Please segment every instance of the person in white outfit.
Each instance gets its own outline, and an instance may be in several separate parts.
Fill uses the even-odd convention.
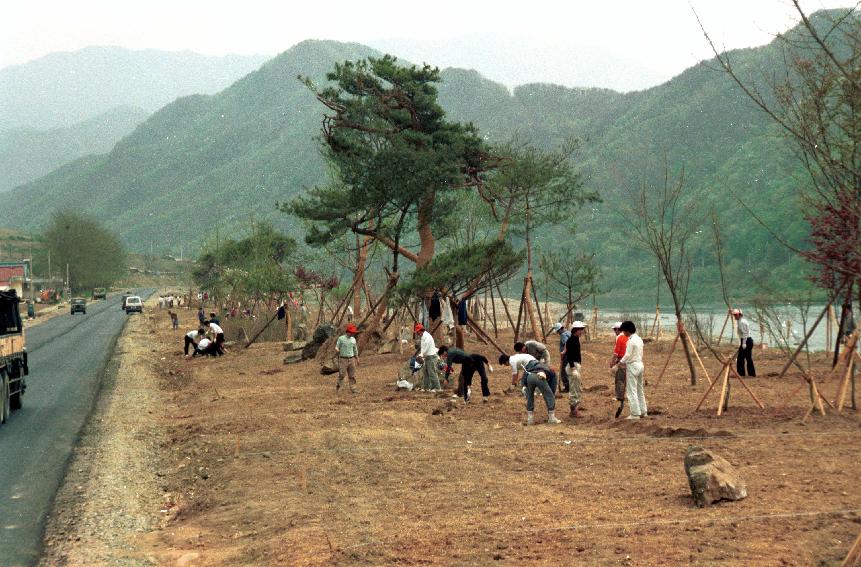
[[[643,388],[644,378],[643,349],[643,341],[636,333],[636,327],[632,321],[624,321],[621,326],[621,331],[628,337],[625,354],[618,363],[626,368],[626,393],[630,414],[627,419],[636,420],[647,416],[647,406]]]

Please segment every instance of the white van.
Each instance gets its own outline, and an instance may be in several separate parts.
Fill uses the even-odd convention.
[[[142,313],[142,307],[143,307],[141,298],[138,296],[131,296],[125,299],[125,305],[124,309],[127,314],[134,312]]]

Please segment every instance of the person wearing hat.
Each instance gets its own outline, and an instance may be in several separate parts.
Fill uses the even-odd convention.
[[[622,321],[614,323],[612,329],[616,336],[613,354],[611,358],[610,366],[613,371],[615,390],[615,400],[622,402],[625,398],[626,368],[618,363],[625,355],[628,338],[621,330]]]
[[[420,337],[419,352],[417,359],[422,365],[421,369],[422,377],[421,389],[437,392],[441,390],[439,378],[437,372],[437,368],[439,360],[438,351],[433,336],[424,327],[422,323],[416,323],[414,327],[414,333]]]
[[[556,322],[552,327],[552,331],[558,333],[560,337],[559,341],[560,363],[560,367],[561,393],[567,393],[570,389],[569,379],[566,370],[565,347],[567,342],[571,335],[570,331],[565,328],[560,322]]]
[[[643,417],[647,417],[647,408],[643,385],[644,381],[643,346],[643,341],[636,333],[635,324],[631,321],[624,321],[620,328],[623,334],[627,337],[626,350],[619,363],[626,368],[626,395],[628,402],[630,414],[626,419],[637,420]]]
[[[585,332],[586,325],[581,321],[574,321],[571,330],[571,336],[566,343],[565,352],[566,361],[570,384],[569,402],[570,410],[570,417],[575,418],[580,416],[580,406],[582,395],[582,389],[580,369],[582,360],[580,346],[580,338]]]
[[[753,345],[753,340],[750,334],[750,325],[740,309],[736,308],[732,312],[733,317],[737,323],[737,328],[740,344],[737,359],[737,373],[741,376],[757,377],[752,357]]]
[[[358,357],[359,355],[355,336],[357,333],[357,327],[351,323],[346,326],[345,334],[339,336],[336,342],[335,347],[338,357],[338,367],[339,371],[338,378],[336,385],[336,391],[340,391],[344,378],[347,373],[349,380],[349,385],[351,393],[356,393],[356,368],[359,361]]]

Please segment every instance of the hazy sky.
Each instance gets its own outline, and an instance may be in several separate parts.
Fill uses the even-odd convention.
[[[401,38],[421,40],[454,38],[469,35],[500,34],[571,46],[589,46],[611,50],[668,77],[711,55],[693,16],[691,5],[696,9],[714,38],[727,49],[767,43],[774,34],[797,22],[790,0],[455,0],[428,0],[422,3],[390,0],[336,0],[306,2],[259,0],[1,0],[0,5],[0,68],[24,62],[54,51],[68,51],[91,45],[114,45],[137,49],[191,50],[207,54],[275,54],[306,38],[364,42]],[[853,5],[849,0],[803,0],[806,10]],[[444,67],[446,61],[428,61]]]

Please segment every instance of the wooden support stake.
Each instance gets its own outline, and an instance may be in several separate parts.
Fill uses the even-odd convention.
[[[534,282],[530,285],[533,297],[535,301],[540,325],[540,329],[534,330],[534,335],[537,340],[540,332],[541,336],[541,341],[545,344],[547,340],[546,335],[547,332],[545,331],[546,327],[544,321],[544,317],[542,316],[540,304],[535,287]]]
[[[719,373],[719,378],[710,384],[703,396],[696,407],[694,412],[699,411],[701,407],[714,387],[718,382],[725,372],[728,373],[727,366],[731,363],[731,359],[725,362],[723,367]]]
[[[656,387],[660,382],[670,362],[670,360],[673,354],[679,340],[679,335],[677,334],[673,342],[665,363],[655,383]]]
[[[492,324],[495,338],[498,338],[498,330],[496,313],[495,306],[495,301],[492,287],[490,287],[490,298],[492,314]]]
[[[740,381],[742,385],[757,404],[760,408],[760,409],[764,410],[765,408],[761,401],[760,401],[749,387],[742,377],[738,374],[736,370],[732,368],[732,365],[729,365],[729,368],[735,377]]]
[[[501,354],[508,354],[497,342],[481,329],[469,315],[467,315],[467,323],[474,331],[488,342],[494,346]]]
[[[514,329],[515,326],[505,299],[501,292],[500,288],[497,284],[496,288],[505,313],[511,329]]]
[[[727,393],[729,385],[729,365],[727,365],[724,374],[723,372],[721,391],[718,404],[717,413],[717,417],[722,415],[724,406],[726,402]]]
[[[810,387],[812,400],[812,404],[817,406],[822,416],[825,416],[825,411],[824,407],[822,403],[822,397],[818,390],[818,389],[814,380],[810,380]]]
[[[849,357],[847,364],[843,379],[842,379],[838,390],[839,396],[837,403],[837,412],[840,413],[844,406],[849,387],[853,366],[855,361],[853,357]]]
[[[689,333],[685,332],[685,338],[687,339],[689,346],[698,362],[701,369],[705,375],[710,384],[713,382],[710,376],[691,338],[690,337]]]
[[[861,533],[857,538],[856,538],[847,555],[841,564],[841,567],[857,567],[861,566]]]
[[[651,329],[648,336],[654,336],[657,340],[658,336],[658,329],[660,317],[660,308],[656,304],[655,318]]]
[[[516,343],[519,339],[521,320],[524,308],[524,294],[525,288],[521,294],[518,311],[517,322],[514,328],[514,340]]]
[[[720,346],[724,332],[726,328],[727,324],[731,318],[732,309],[729,308],[717,340],[715,344]]]
[[[829,303],[817,318],[806,335],[785,365],[778,376],[778,380],[782,378],[786,372],[796,359],[805,346],[820,322],[827,312],[832,302]]]

